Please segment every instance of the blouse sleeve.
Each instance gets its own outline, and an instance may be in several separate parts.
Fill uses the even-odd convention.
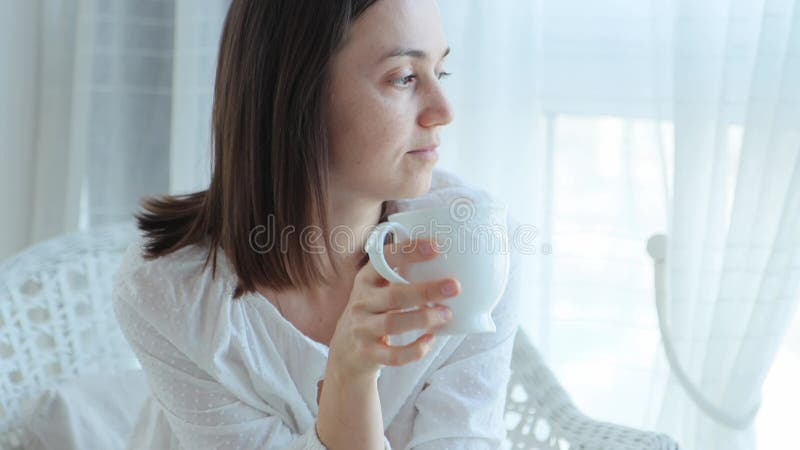
[[[311,427],[303,434],[293,433],[280,418],[266,413],[242,402],[188,358],[140,317],[132,307],[123,301],[115,301],[114,306],[119,324],[140,362],[149,384],[151,396],[160,406],[173,432],[183,448],[201,449],[256,449],[327,450],[316,435],[316,426]]]
[[[406,450],[468,450],[499,449],[506,436],[504,417],[507,388],[511,373],[510,366],[515,336],[519,327],[521,279],[519,253],[511,247],[511,267],[505,292],[492,314],[497,329],[496,333],[467,335],[451,356],[425,380],[424,387],[415,401],[417,413],[413,426],[413,433]]]

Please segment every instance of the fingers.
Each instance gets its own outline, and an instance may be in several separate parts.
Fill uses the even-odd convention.
[[[438,256],[438,252],[432,242],[428,240],[421,239],[389,244],[384,246],[384,255],[389,267],[393,268],[398,267],[403,267],[407,264],[429,260]],[[369,283],[373,285],[377,284],[382,285],[388,283],[374,268],[371,263],[368,263],[360,270],[358,275],[362,277]]]
[[[435,338],[432,334],[426,333],[410,344],[403,346],[389,346],[381,343],[371,346],[369,352],[372,353],[369,357],[383,365],[388,366],[401,366],[421,359],[428,353]]]
[[[462,289],[458,280],[451,278],[442,279],[410,284],[408,285],[394,284],[382,289],[381,295],[374,296],[369,303],[363,305],[366,311],[376,314],[397,310],[408,309],[430,303],[434,303],[458,295]]]
[[[429,350],[434,337],[430,332],[420,337],[416,341],[404,346],[391,346],[385,336],[402,334],[411,330],[434,330],[450,321],[449,314],[441,315],[440,310],[449,313],[449,308],[443,305],[430,306],[425,304],[435,303],[460,294],[461,286],[457,279],[448,278],[409,284],[391,284],[375,271],[371,264],[366,264],[357,274],[356,283],[361,286],[360,294],[353,301],[352,311],[360,315],[359,319],[354,321],[351,330],[356,343],[355,347],[362,360],[366,360],[376,364],[397,366],[421,359]],[[429,260],[439,256],[435,246],[430,240],[414,240],[384,246],[385,258],[390,267],[402,267],[408,264]]]
[[[389,244],[383,247],[386,260],[390,267],[394,267],[405,266],[406,264],[428,260],[433,258],[436,254],[435,244],[429,240],[420,239],[418,240],[412,240],[397,244]]]
[[[449,322],[452,316],[451,309],[443,305],[438,305],[431,307],[426,306],[415,310],[402,312],[396,311],[370,316],[360,324],[360,329],[356,332],[368,338],[376,336],[397,335],[413,330],[425,329],[426,330],[431,330],[441,326]]]

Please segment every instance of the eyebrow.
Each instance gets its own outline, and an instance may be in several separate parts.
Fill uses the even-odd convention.
[[[389,58],[395,57],[408,56],[419,59],[428,59],[428,55],[424,50],[414,49],[400,48],[391,51],[382,57],[381,60],[382,61]],[[442,60],[449,54],[451,50],[449,46],[444,52],[441,57]]]

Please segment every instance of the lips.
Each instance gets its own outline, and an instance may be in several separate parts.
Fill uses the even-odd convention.
[[[438,146],[439,145],[434,145],[424,148],[417,149],[407,152],[410,153],[416,153],[431,152],[436,150]]]
[[[407,155],[415,159],[432,162],[438,160],[438,154],[436,150],[436,146],[426,148],[409,151]]]

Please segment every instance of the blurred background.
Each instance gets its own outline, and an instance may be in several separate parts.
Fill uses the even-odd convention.
[[[797,317],[800,276],[800,0],[438,0],[451,50],[446,69],[454,74],[444,82],[457,118],[444,132],[439,164],[506,201],[516,219],[534,232],[525,259],[527,286],[523,326],[580,408],[595,418],[668,433],[689,449],[796,449],[796,409],[800,401],[800,321]],[[203,190],[209,181],[209,127],[218,38],[229,0],[0,0],[0,165],[0,261],[33,244],[63,233],[130,219],[142,196]],[[654,297],[653,264],[645,249],[649,236],[667,234],[670,300],[660,316],[670,332],[662,335]],[[679,380],[664,354],[663,340],[668,340],[688,380]],[[724,424],[756,413],[755,419],[733,426]]]

